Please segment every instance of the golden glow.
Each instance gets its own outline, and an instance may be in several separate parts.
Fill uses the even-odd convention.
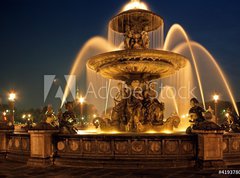
[[[22,119],[25,119],[26,117],[26,115],[24,113],[22,116]]]
[[[94,134],[120,134],[121,132],[114,130],[105,131],[101,131],[98,129],[89,129],[85,130],[79,130],[78,129],[77,134],[81,135]]]
[[[219,95],[215,94],[213,97],[214,101],[217,102],[218,102],[219,98]]]
[[[86,66],[86,61],[89,57],[100,53],[103,52],[113,51],[117,49],[116,48],[115,46],[110,44],[107,40],[101,37],[96,36],[88,40],[81,49],[76,58],[72,68],[69,75],[77,75],[75,74],[79,71],[84,71],[84,67]],[[75,84],[73,83],[74,81],[72,76],[67,82],[67,84],[65,88],[63,98],[62,100],[61,107],[63,106],[67,98],[70,91],[71,86],[72,86]],[[98,52],[93,53],[92,50],[90,54],[90,50],[93,49],[98,50]],[[81,74],[78,73],[78,76],[82,75]]]
[[[167,130],[163,130],[162,133],[168,134],[172,134],[173,132],[174,131]]]
[[[130,2],[123,7],[122,11],[126,11],[134,9],[137,9],[148,10],[148,9],[147,5],[139,0],[131,0],[131,2]]]
[[[6,116],[6,112],[3,112],[3,116]]]
[[[31,114],[28,114],[28,117],[31,117]]]
[[[186,115],[182,115],[181,118],[184,118],[182,119],[186,118]]]
[[[95,114],[94,113],[93,118],[96,118],[98,116]]]
[[[9,101],[13,101],[14,102],[16,98],[16,94],[12,92],[12,93],[9,94],[9,98],[8,99]]]
[[[79,103],[82,105],[85,101],[85,98],[84,97],[80,97],[79,99]]]
[[[153,134],[157,133],[157,132],[153,130],[150,130],[144,133]]]
[[[205,111],[206,109],[205,100],[202,86],[202,82],[200,76],[200,75],[197,64],[195,56],[190,43],[190,40],[187,34],[183,28],[178,24],[174,24],[170,29],[167,35],[166,40],[164,44],[163,50],[169,50],[170,43],[173,37],[174,38],[175,38],[175,34],[177,30],[178,31],[182,34],[186,41],[188,45],[191,55],[191,56],[193,60],[194,66],[196,73],[200,90],[202,100]]]
[[[94,134],[98,133],[98,130],[94,129],[92,130],[79,130],[78,129],[77,134],[81,135],[90,134]]]
[[[105,132],[105,133],[109,133],[109,134],[120,134],[121,132],[113,130],[113,131]],[[104,132],[103,132],[104,133]]]
[[[229,113],[226,113],[225,116],[228,117],[229,117]]]
[[[209,56],[210,59],[216,67],[222,79],[227,90],[230,97],[231,101],[238,116],[239,116],[239,112],[238,108],[236,104],[236,102],[231,89],[229,84],[221,68],[214,58],[209,52],[208,50],[198,43],[194,42],[193,42],[190,44],[200,49]]]

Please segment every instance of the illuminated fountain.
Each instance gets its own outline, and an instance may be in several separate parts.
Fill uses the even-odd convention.
[[[227,93],[232,103],[237,114],[239,115],[235,100],[228,82],[222,70],[210,53],[203,47],[199,44],[190,40],[187,34],[181,26],[176,24],[171,27],[164,42],[164,23],[162,18],[150,11],[146,4],[136,0],[133,0],[123,8],[121,13],[114,17],[109,23],[108,40],[101,37],[95,37],[89,40],[84,46],[79,53],[71,71],[71,75],[80,75],[79,71],[83,71],[85,64],[88,63],[86,71],[88,84],[91,82],[98,88],[106,84],[106,99],[92,98],[86,95],[86,101],[90,103],[94,103],[100,110],[104,110],[106,114],[108,108],[113,106],[113,113],[107,116],[102,116],[109,118],[111,122],[107,123],[110,128],[125,131],[136,131],[145,132],[154,129],[160,133],[164,128],[164,123],[167,119],[178,118],[173,116],[177,115],[181,117],[180,124],[174,131],[185,131],[189,124],[187,114],[190,107],[189,102],[191,98],[188,92],[197,85],[199,89],[199,96],[205,109],[207,109],[205,105],[206,96],[208,84],[206,81],[211,79],[211,83],[216,83],[221,89],[220,93]],[[143,96],[136,96],[141,100],[140,105],[144,105],[142,109],[132,107],[132,111],[128,107],[122,111],[120,105],[125,105],[120,102],[110,99],[110,88],[114,86],[118,86],[119,90],[116,95],[122,98],[121,94],[131,92],[141,88],[147,94],[147,89],[155,87],[152,81],[158,83],[162,82],[166,87],[157,93],[163,94],[165,90],[170,91],[171,97],[163,98],[159,97],[157,102],[156,111],[157,122],[148,120],[146,122],[147,115],[146,98]],[[206,69],[206,63],[213,65],[212,70],[213,78],[204,78],[202,68],[200,67],[203,60],[205,61],[203,65]],[[69,86],[73,84],[70,79],[65,91],[62,104],[63,105],[69,93]],[[181,87],[186,87],[189,91],[181,91],[183,97],[178,96],[170,89],[181,90]],[[208,89],[214,92],[214,88]],[[165,109],[165,113],[163,116],[163,109]],[[120,80],[124,83],[119,84]],[[164,108],[161,102],[165,104]],[[131,119],[129,115],[133,115]],[[137,113],[132,114],[133,111]]]
[[[205,108],[206,90],[211,86],[206,84],[208,80],[212,83],[219,81],[215,87],[225,88],[234,106],[236,113],[239,114],[236,105],[230,86],[222,70],[211,54],[201,45],[190,40],[188,36],[181,26],[176,24],[171,27],[164,43],[163,29],[164,25],[163,19],[149,10],[145,4],[137,0],[132,0],[118,15],[112,18],[109,24],[109,31],[108,40],[101,37],[91,38],[84,46],[79,53],[70,74],[80,76],[87,63],[87,78],[99,89],[105,82],[106,86],[106,98],[100,100],[94,99],[90,102],[89,96],[76,98],[74,102],[66,102],[66,113],[59,112],[59,128],[53,127],[44,121],[24,134],[15,133],[11,130],[0,129],[0,156],[16,161],[22,159],[27,160],[29,166],[69,166],[89,168],[95,168],[138,169],[189,168],[198,167],[224,169],[229,165],[240,165],[239,157],[240,153],[239,145],[240,135],[236,133],[224,133],[223,128],[210,121],[212,114],[207,112],[204,121],[195,121],[194,126],[191,132],[184,133],[190,124],[188,114],[190,97],[188,92],[197,84],[199,89],[200,97]],[[92,111],[93,121],[86,131],[82,120],[82,127],[76,132],[74,125],[75,121],[74,106],[75,102],[81,107],[80,111],[82,116],[84,101],[92,103],[98,107],[102,107],[105,112],[104,116],[97,115],[96,110]],[[62,106],[66,100],[73,81],[69,79],[64,95]],[[118,90],[115,94],[114,100],[110,99],[111,86],[117,86]],[[205,76],[202,68],[211,71],[211,76]],[[159,91],[156,84],[163,83],[165,87]],[[240,132],[240,123],[235,125],[236,132]],[[51,108],[46,114],[53,116]],[[176,95],[175,90],[181,91],[180,96]],[[188,89],[182,91],[182,86]],[[114,106],[109,113],[110,106]]]
[[[171,76],[177,71],[185,67],[187,60],[184,56],[172,52],[154,49],[150,49],[150,44],[151,42],[149,34],[150,33],[162,27],[164,22],[163,22],[162,18],[150,11],[139,9],[131,9],[123,12],[114,17],[109,24],[110,28],[116,33],[123,34],[124,50],[120,50],[101,54],[90,58],[87,65],[90,69],[98,73],[105,78],[113,80],[123,81],[123,83],[119,83],[118,86],[119,90],[115,98],[115,105],[113,108],[109,126],[121,131],[131,131],[143,132],[151,129],[160,131],[161,130],[172,130],[174,125],[177,127],[181,119],[177,117],[171,117],[165,122],[163,121],[164,117],[164,104],[157,100],[154,85],[151,81],[161,78],[165,78]]]

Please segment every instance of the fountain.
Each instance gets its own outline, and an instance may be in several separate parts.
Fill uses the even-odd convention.
[[[171,27],[164,43],[163,34],[164,21],[161,17],[150,11],[145,4],[137,0],[132,0],[121,12],[109,21],[109,40],[99,37],[94,37],[87,42],[79,53],[71,71],[71,75],[77,74],[87,64],[88,79],[92,80],[96,86],[106,82],[106,99],[99,102],[105,111],[104,117],[98,117],[95,112],[91,127],[86,130],[82,120],[82,129],[76,129],[74,124],[76,120],[74,110],[74,102],[66,102],[66,112],[58,114],[59,127],[52,127],[55,122],[55,117],[50,106],[46,114],[49,118],[36,126],[31,128],[28,133],[13,133],[13,129],[5,126],[0,129],[0,154],[6,159],[27,161],[30,166],[47,166],[51,165],[60,166],[75,166],[89,168],[113,168],[140,169],[144,168],[157,169],[167,167],[192,167],[197,166],[210,168],[214,167],[220,169],[227,165],[240,165],[240,161],[237,159],[240,155],[239,142],[240,121],[235,121],[234,113],[228,112],[228,120],[224,128],[227,132],[231,130],[237,133],[224,133],[222,128],[211,121],[213,115],[210,111],[205,113],[205,119],[202,114],[203,109],[196,98],[191,99],[192,108],[190,114],[201,115],[194,120],[186,135],[186,130],[190,124],[188,113],[190,100],[188,91],[192,89],[195,80],[198,84],[201,101],[205,107],[205,93],[202,72],[198,55],[207,61],[208,65],[212,64],[217,74],[220,74],[220,79],[230,98],[237,114],[239,115],[231,88],[221,68],[211,54],[201,45],[190,40],[183,28],[176,24]],[[109,96],[110,88],[115,85],[118,89],[112,102]],[[69,80],[63,98],[62,107],[68,95],[69,87],[73,81]],[[166,86],[158,92],[157,86],[161,80]],[[108,106],[111,101],[114,105],[110,114]],[[181,91],[181,97],[175,95],[175,90]],[[81,97],[78,104],[83,104],[85,98]],[[182,90],[182,86],[188,86],[188,90]],[[203,67],[208,67],[205,62]],[[98,102],[95,98],[94,105]],[[214,81],[219,78],[213,77]],[[181,40],[176,39],[181,36]]]
[[[150,42],[149,33],[158,29],[163,26],[163,19],[159,16],[148,10],[136,9],[132,9],[123,12],[114,17],[109,23],[109,27],[114,31],[124,36],[124,50],[121,50],[104,53],[90,58],[87,63],[88,68],[98,73],[105,78],[124,82],[118,84],[119,90],[114,100],[115,102],[112,112],[110,127],[114,127],[118,130],[131,132],[135,131],[140,132],[145,132],[151,129],[160,131],[173,126],[169,126],[167,123],[175,124],[176,128],[181,120],[177,116],[169,118],[166,122],[163,121],[164,117],[164,104],[157,100],[154,85],[151,81],[162,78],[168,77],[172,75],[177,71],[185,67],[187,62],[187,58],[179,54],[168,51],[154,49],[150,49]]]
[[[164,26],[164,22],[162,18],[149,10],[145,3],[134,0],[127,4],[120,13],[111,19],[109,23],[108,40],[101,37],[93,37],[83,46],[78,55],[71,71],[69,75],[74,75],[81,76],[80,72],[85,71],[84,67],[87,62],[86,72],[88,82],[87,86],[94,84],[96,89],[106,85],[106,97],[101,99],[87,95],[85,97],[88,103],[94,103],[99,110],[104,112],[106,117],[113,122],[107,123],[111,128],[123,131],[139,131],[144,132],[155,127],[156,131],[161,132],[164,127],[158,128],[159,125],[163,126],[166,118],[172,119],[172,113],[181,117],[180,124],[176,131],[185,131],[189,125],[186,115],[189,109],[189,101],[191,97],[188,92],[198,85],[199,94],[195,91],[194,95],[200,98],[205,110],[207,109],[205,102],[207,100],[206,93],[210,95],[215,88],[209,88],[209,84],[218,85],[219,92],[229,94],[224,98],[229,97],[238,116],[239,114],[238,109],[230,86],[222,70],[219,65],[210,53],[198,43],[191,41],[184,29],[179,24],[174,24],[169,31],[164,42],[163,30]],[[157,95],[164,93],[165,89],[171,92],[171,97],[163,98],[159,97],[159,102],[156,97],[153,103],[154,94],[151,89],[155,87],[154,84],[162,82],[166,87],[160,91],[155,90]],[[158,111],[157,122],[150,119],[147,120],[149,114],[147,113],[149,102],[155,104],[151,105]],[[120,98],[110,99],[111,87],[120,86],[116,95],[122,98],[124,94],[129,96],[120,102]],[[65,89],[62,106],[66,100],[69,93],[69,86],[73,84],[71,79]],[[202,68],[209,68],[212,72],[213,78],[203,76],[204,73]],[[136,113],[132,115],[138,115],[134,120],[129,117],[132,108]],[[171,88],[181,92],[181,97],[175,95],[174,91],[171,91],[167,88]],[[111,116],[106,116],[109,107],[113,107]],[[133,104],[132,99],[141,100],[138,106]],[[132,106],[122,110],[121,107],[125,107],[128,104]],[[139,96],[130,95],[128,94],[136,92]],[[206,63],[214,65],[211,69],[207,64]],[[189,88],[183,92],[182,87]],[[204,56],[205,63],[202,58],[199,54]],[[166,103],[164,108],[161,102]],[[141,129],[136,127],[136,121],[138,125]],[[130,129],[125,126],[132,125]],[[137,91],[142,89],[142,94]],[[152,96],[143,96],[148,95],[152,92]],[[164,115],[162,109],[166,110]],[[122,85],[116,84],[122,82]],[[117,117],[122,114],[121,118]],[[148,101],[150,97],[152,101]],[[123,104],[126,100],[127,104]],[[141,109],[136,109],[142,107]]]

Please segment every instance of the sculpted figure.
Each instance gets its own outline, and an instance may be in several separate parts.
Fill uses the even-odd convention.
[[[133,35],[134,41],[133,49],[142,49],[142,43],[141,38],[141,34],[136,33]]]
[[[121,124],[126,124],[128,119],[126,113],[126,100],[128,93],[123,83],[118,83],[118,92],[115,98],[114,99],[115,105],[112,110],[111,119],[111,125],[114,127],[120,127]]]
[[[53,110],[52,105],[48,105],[47,110],[45,114],[46,118],[46,123],[47,123],[54,127],[58,125],[57,120],[57,119]]]
[[[143,99],[142,90],[140,87],[140,82],[136,80],[131,83],[131,89],[132,93],[130,97],[127,100],[127,112],[129,116],[129,120],[127,125],[126,128],[127,131],[137,130],[140,129],[141,126],[140,125],[143,119],[144,119],[143,114],[143,110],[142,101]]]
[[[144,49],[148,49],[150,45],[150,42],[148,32],[149,27],[147,26],[145,26],[143,31],[141,32],[142,44],[142,45]]]
[[[62,117],[59,118],[59,122],[60,132],[66,134],[75,134],[77,131],[77,129],[73,126],[76,122],[76,117],[73,110],[73,102],[68,102],[65,105],[65,109],[67,110],[63,113]]]
[[[133,39],[133,34],[135,33],[131,30],[129,25],[126,25],[125,30],[124,38],[125,36],[124,45],[125,49],[131,49],[132,48],[131,39]]]
[[[199,105],[199,101],[195,98],[193,98],[190,100],[191,108],[189,111],[189,115],[191,119],[191,121],[189,122],[195,123],[193,124],[198,125],[200,123],[205,121],[205,119],[203,115],[203,113],[206,111],[201,107]]]

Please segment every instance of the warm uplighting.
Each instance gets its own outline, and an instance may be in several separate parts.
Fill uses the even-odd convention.
[[[149,134],[153,134],[157,133],[157,132],[153,130],[150,130],[145,133]]]
[[[219,95],[215,94],[213,97],[213,100],[216,102],[218,102],[219,98]]]
[[[146,4],[142,2],[139,1],[141,0],[131,0],[131,2],[130,2],[123,7],[122,11],[126,11],[134,9],[137,9],[148,10],[148,8]]]
[[[12,92],[12,93],[9,94],[8,100],[14,102],[16,98],[16,94]]]
[[[182,115],[181,118],[184,119],[188,118],[189,116],[189,114],[184,114],[186,115]]]
[[[185,119],[186,117],[186,115],[182,115],[181,118]]]
[[[173,132],[169,130],[163,130],[162,133],[168,134],[172,134]]]

